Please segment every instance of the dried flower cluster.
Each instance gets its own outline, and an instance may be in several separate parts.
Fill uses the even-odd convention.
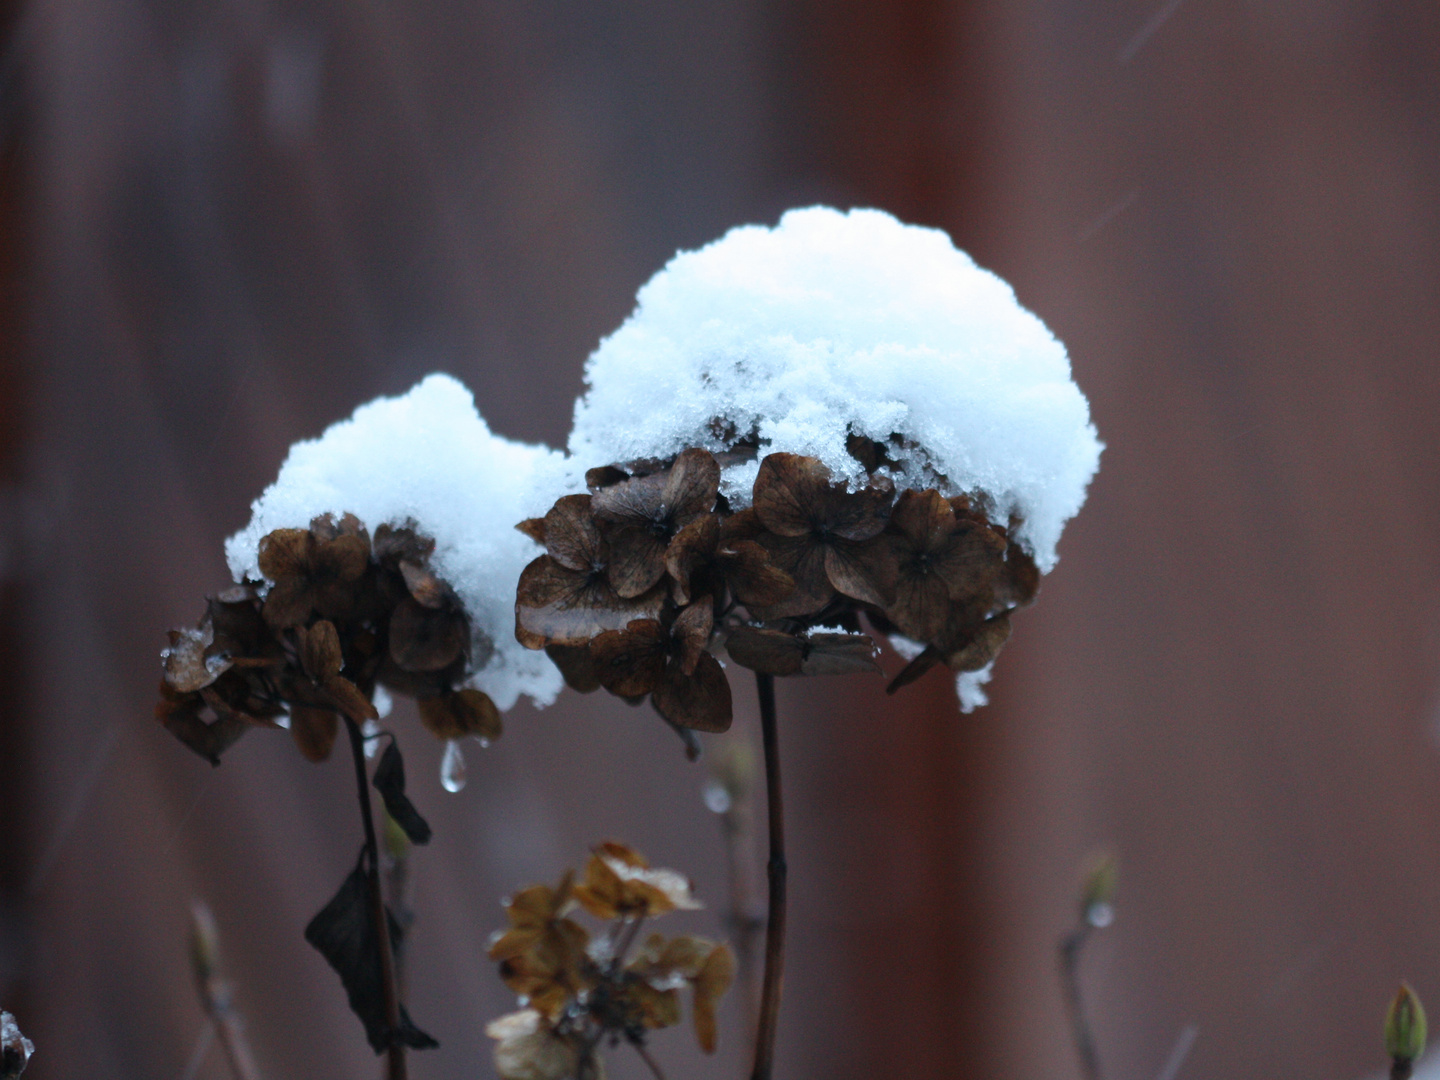
[[[935,489],[894,492],[884,445],[852,435],[850,453],[865,467],[868,483],[852,490],[814,457],[775,452],[760,460],[750,507],[734,511],[719,489],[722,462],[705,450],[689,448],[667,463],[644,462],[593,469],[586,476],[590,494],[565,496],[543,517],[517,526],[547,548],[521,575],[516,602],[516,636],[528,648],[545,648],[572,687],[585,692],[601,687],[635,702],[648,695],[661,717],[682,728],[724,732],[731,720],[731,690],[712,651],[721,648],[739,665],[770,675],[834,674],[878,670],[873,640],[862,631],[861,615],[877,632],[902,635],[925,646],[890,685],[896,690],[941,661],[957,672],[977,671],[992,661],[1010,634],[1009,613],[1034,599],[1040,575],[1031,557],[1010,539],[1010,530],[989,520],[983,501],[962,495],[946,498]]]
[[[491,1022],[486,1033],[498,1040],[494,1058],[501,1080],[600,1080],[605,1072],[597,1049],[624,1041],[643,1053],[648,1032],[681,1022],[680,990],[689,985],[693,996],[692,1016],[701,1049],[712,1053],[717,1041],[716,1007],[734,979],[735,961],[729,947],[696,937],[652,934],[636,947],[645,920],[674,911],[699,908],[687,879],[676,871],[650,867],[642,855],[623,845],[607,842],[594,849],[578,885],[569,871],[556,887],[537,885],[525,889],[505,903],[510,927],[495,938],[488,955],[499,963],[502,980],[519,996],[522,1009]],[[595,937],[570,915],[579,906],[610,927]]]
[[[323,761],[332,751],[342,714],[357,723],[378,718],[372,700],[377,684],[417,698],[423,723],[439,738],[498,737],[502,721],[486,694],[458,686],[483,639],[473,636],[469,622],[449,586],[427,568],[435,543],[411,526],[380,525],[372,539],[361,521],[347,513],[338,522],[330,515],[315,518],[308,529],[278,529],[266,535],[260,544],[259,567],[272,586],[262,595],[260,582],[247,582],[210,598],[198,627],[171,631],[156,715],[185,745],[212,762],[252,726],[277,726],[286,716],[296,745],[309,761]]]

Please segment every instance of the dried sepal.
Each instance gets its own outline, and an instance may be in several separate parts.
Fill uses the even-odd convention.
[[[866,635],[819,632],[792,633],[763,627],[742,626],[732,630],[726,640],[726,651],[736,663],[761,673],[779,676],[848,674],[879,671],[874,641]]]
[[[623,630],[631,620],[658,617],[665,601],[663,589],[657,588],[644,595],[629,599],[620,598],[600,571],[573,571],[548,555],[533,560],[522,573],[517,590],[516,615],[516,637],[526,648],[539,649],[553,644],[581,645],[607,630]]]
[[[618,843],[607,842],[596,847],[586,865],[584,876],[574,890],[575,899],[593,915],[602,919],[648,917],[667,913],[676,909],[693,910],[702,906],[693,896],[688,878],[673,870],[649,867],[648,862],[636,851]]]
[[[600,688],[601,684],[596,667],[589,645],[558,645],[552,644],[545,647],[546,654],[560,671],[567,685],[581,693],[590,693]]]
[[[420,697],[417,702],[421,720],[425,727],[441,741],[456,740],[473,735],[488,742],[499,738],[503,730],[503,722],[499,711],[490,696],[477,689],[466,688],[457,691],[431,696]]]
[[[626,598],[638,596],[654,588],[666,573],[666,550],[672,537],[692,521],[711,512],[718,496],[719,466],[714,457],[704,450],[693,449],[682,452],[668,471],[631,478],[597,489],[592,499],[592,510],[610,545],[609,579],[617,594]]]
[[[333,709],[296,705],[290,711],[290,733],[295,744],[305,758],[311,762],[318,763],[328,759],[338,736],[339,717]]]
[[[561,1080],[576,1075],[581,1056],[573,1040],[559,1034],[537,1009],[527,1008],[500,1017],[488,1024],[485,1030],[487,1036],[498,1040],[494,1053],[495,1068],[500,1080]]]
[[[168,632],[170,645],[163,653],[165,682],[170,689],[179,693],[195,692],[215,682],[231,665],[227,659],[207,659],[207,651],[213,643],[213,627],[206,622],[197,628],[174,629]]]
[[[715,1052],[718,1037],[716,1011],[719,1002],[734,981],[736,970],[735,956],[726,944],[715,945],[706,957],[699,971],[691,980],[694,991],[693,1017],[697,1040],[702,1050],[707,1053]]]

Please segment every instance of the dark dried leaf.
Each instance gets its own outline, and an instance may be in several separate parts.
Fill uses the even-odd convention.
[[[392,1032],[386,1021],[383,982],[381,976],[381,947],[370,905],[369,882],[362,857],[333,898],[307,925],[304,939],[318,950],[340,977],[352,1010],[364,1025],[368,1042],[377,1054],[384,1053],[393,1042],[415,1049],[438,1048],[438,1042],[414,1026],[403,1006],[399,1010],[399,1029]],[[400,945],[401,928],[387,908],[386,914],[392,951]]]
[[[875,672],[880,670],[875,658],[875,643],[866,635],[817,632],[799,635],[773,629],[746,626],[735,629],[726,641],[727,652],[736,663],[759,672],[779,676],[802,675],[834,675]]]
[[[702,449],[691,448],[682,452],[669,471],[663,492],[663,502],[668,520],[674,529],[682,528],[698,517],[708,514],[713,510],[718,494],[720,467],[713,455]]]
[[[671,634],[678,648],[678,659],[681,670],[687,676],[692,674],[701,654],[708,646],[714,624],[714,612],[712,599],[707,595],[699,598],[680,613],[672,627]]]
[[[666,571],[665,557],[668,541],[666,534],[647,527],[613,526],[607,530],[609,549],[608,579],[617,594],[623,598],[632,598],[648,591],[660,582]]]
[[[516,529],[542,546],[545,544],[545,518],[530,518],[522,521],[515,526]]]
[[[803,648],[795,635],[781,630],[748,626],[742,626],[731,631],[725,642],[726,652],[735,663],[760,673],[783,677],[798,674],[801,668]]]
[[[877,673],[881,670],[876,659],[876,647],[872,639],[865,635],[812,632],[807,636],[801,670],[802,675],[839,675],[857,673]]]
[[[433,696],[419,697],[418,704],[421,721],[440,740],[455,740],[474,735],[486,741],[494,741],[501,736],[504,727],[500,713],[490,696],[477,689],[467,688],[459,691]]]
[[[388,813],[413,844],[428,844],[432,834],[431,828],[420,814],[406,794],[403,759],[393,737],[382,754],[373,774],[372,783],[381,796]]]
[[[313,607],[313,590],[306,580],[298,576],[287,576],[278,579],[267,594],[263,609],[263,616],[266,623],[278,630],[301,625],[308,619]]]
[[[757,542],[750,540],[738,540],[719,548],[716,555],[724,578],[739,602],[751,607],[763,607],[776,605],[788,598],[796,590],[796,582],[790,575],[772,563],[768,552]]]
[[[1008,613],[1003,613],[986,621],[968,635],[958,635],[942,643],[943,657],[948,667],[955,672],[977,671],[985,667],[993,661],[1009,638],[1012,628]]]

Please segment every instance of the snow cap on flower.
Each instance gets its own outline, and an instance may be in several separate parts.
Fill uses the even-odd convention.
[[[471,393],[453,377],[435,373],[400,397],[378,399],[358,408],[350,419],[332,425],[320,438],[293,445],[276,481],[253,503],[250,524],[227,541],[226,558],[237,581],[260,580],[259,541],[277,528],[305,528],[319,515],[353,513],[369,530],[412,522],[418,531],[436,541],[429,568],[454,590],[482,647],[472,652],[477,668],[468,681],[506,710],[524,693],[540,705],[552,702],[562,683],[558,672],[544,654],[526,649],[513,639],[514,584],[524,566],[540,552],[534,541],[514,529],[514,522],[539,514],[565,490],[563,456],[548,447],[518,443],[493,434],[477,411]]]
[[[588,391],[577,403],[569,450],[582,467],[672,457],[691,445],[719,452],[748,441],[760,451],[810,455],[852,484],[864,484],[865,469],[846,447],[853,435],[881,444],[897,488],[939,488],[944,495],[983,493],[1001,525],[1013,514],[1024,520],[1018,535],[1043,571],[1053,567],[1063,524],[1080,509],[1102,449],[1063,347],[999,277],[979,268],[939,230],[903,225],[885,212],[814,207],[786,213],[775,228],[745,225],[700,250],[678,254],[640,290],[636,310],[592,355],[587,366]],[[727,462],[721,489],[736,507],[747,505],[759,464]]]

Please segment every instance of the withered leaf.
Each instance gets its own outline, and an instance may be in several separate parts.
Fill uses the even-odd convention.
[[[499,711],[490,697],[478,689],[466,688],[461,690],[434,696],[420,697],[417,702],[422,722],[429,731],[441,740],[455,740],[470,736],[476,736],[487,741],[494,741],[502,735],[503,722]]]
[[[307,925],[304,936],[307,942],[317,949],[339,976],[346,991],[351,1009],[364,1025],[368,1042],[377,1054],[385,1052],[393,1042],[415,1049],[436,1048],[438,1043],[414,1025],[404,1007],[400,1006],[398,1030],[391,1031],[386,1021],[381,966],[381,948],[370,906],[369,882],[362,857],[333,898]],[[387,908],[386,914],[392,949],[401,942],[401,928]]]
[[[373,774],[372,783],[381,796],[388,814],[404,832],[411,842],[422,845],[428,843],[432,834],[430,826],[420,814],[406,794],[403,760],[393,737],[382,754]]]
[[[167,691],[169,687],[161,683],[162,700],[156,706],[156,715],[168,731],[194,752],[215,766],[220,765],[220,755],[240,738],[252,725],[245,717],[233,712],[220,713],[212,722],[206,722],[200,715],[201,702],[187,695],[182,700]]]
[[[670,645],[670,635],[658,621],[651,619],[630,621],[625,630],[608,631],[597,635],[590,644],[590,652],[598,681],[610,692],[627,697],[649,693],[657,687],[664,676]]]

